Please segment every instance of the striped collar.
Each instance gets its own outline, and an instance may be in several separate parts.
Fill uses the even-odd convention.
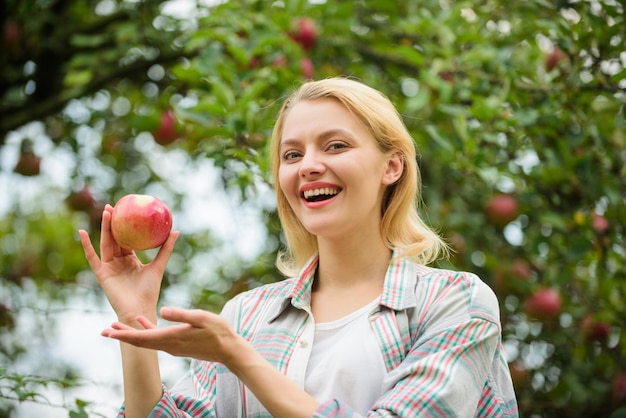
[[[417,306],[415,291],[418,278],[415,263],[411,260],[399,255],[399,251],[394,249],[390,263],[386,273],[383,290],[379,304],[392,310],[403,310]],[[307,309],[310,305],[312,287],[320,256],[316,252],[305,264],[297,276],[291,279],[289,284],[285,290],[284,299],[279,305],[275,314],[271,316],[270,322],[284,311],[290,303],[293,307],[300,309]]]

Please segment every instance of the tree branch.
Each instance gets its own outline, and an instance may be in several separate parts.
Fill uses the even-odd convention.
[[[183,56],[182,51],[172,51],[167,54],[163,54],[152,60],[138,60],[127,66],[119,68],[108,76],[95,79],[83,86],[68,90],[63,90],[58,93],[44,100],[35,103],[27,102],[15,109],[15,111],[10,113],[6,112],[0,121],[0,137],[4,138],[7,133],[24,125],[29,122],[41,119],[59,111],[70,101],[76,99],[88,96],[96,92],[112,82],[119,79],[129,77],[138,74],[144,74],[149,67],[157,63],[164,64],[173,62]],[[189,52],[184,55],[189,58]],[[192,56],[196,54],[198,52],[193,52]]]

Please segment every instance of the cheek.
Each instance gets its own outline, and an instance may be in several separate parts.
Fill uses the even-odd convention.
[[[293,170],[291,170],[289,166],[280,166],[278,173],[278,179],[279,185],[278,185],[288,200],[292,199],[296,187],[295,182],[297,179],[293,174]]]

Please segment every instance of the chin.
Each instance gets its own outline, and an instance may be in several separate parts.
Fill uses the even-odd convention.
[[[338,229],[336,223],[320,222],[303,222],[304,228],[310,233],[317,236],[329,236],[336,235]]]

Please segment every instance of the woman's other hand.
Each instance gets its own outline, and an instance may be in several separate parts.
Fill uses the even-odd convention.
[[[218,315],[207,311],[197,309],[189,310],[167,307],[163,307],[161,311],[161,318],[178,324],[160,328],[156,327],[152,321],[142,316],[135,318],[142,328],[132,327],[120,322],[113,323],[111,328],[102,332],[103,336],[119,340],[140,347],[163,351],[175,356],[195,358],[200,360],[215,361],[225,364],[229,364],[229,358],[235,350],[233,350],[239,343],[243,343],[243,339],[233,331],[225,319]]]

